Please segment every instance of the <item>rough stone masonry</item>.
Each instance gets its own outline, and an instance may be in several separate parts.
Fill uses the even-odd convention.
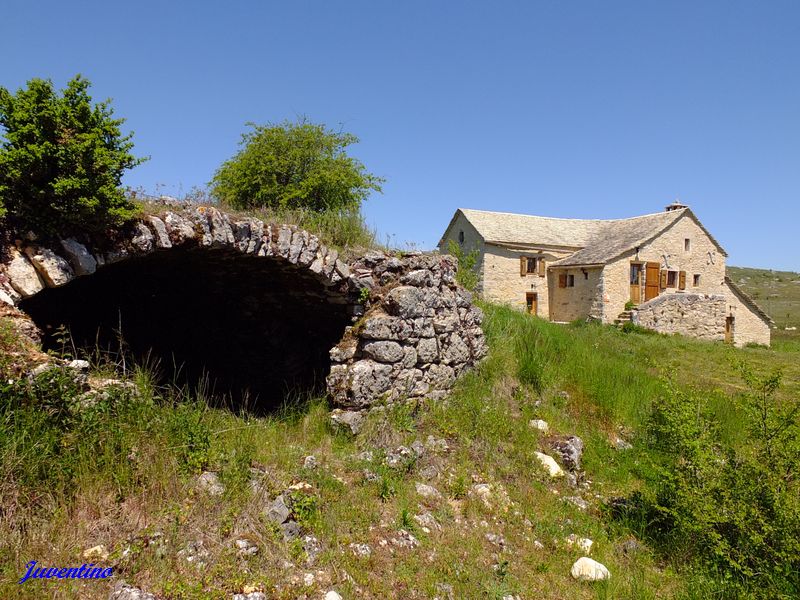
[[[457,261],[451,256],[413,252],[394,255],[370,251],[345,264],[335,249],[326,247],[316,236],[295,226],[265,223],[255,218],[236,218],[213,207],[165,204],[124,230],[100,239],[76,236],[46,244],[31,235],[9,241],[0,250],[0,301],[13,311],[20,303],[48,288],[58,288],[129,259],[166,254],[178,248],[215,249],[277,262],[286,271],[314,279],[324,290],[329,304],[345,305],[354,323],[344,329],[341,341],[330,350],[331,367],[326,384],[333,403],[341,408],[362,409],[383,401],[421,397],[440,398],[446,395],[457,377],[484,357],[487,349],[481,328],[482,311],[473,305],[470,294],[455,282]],[[254,281],[252,285],[267,285],[271,282]]]

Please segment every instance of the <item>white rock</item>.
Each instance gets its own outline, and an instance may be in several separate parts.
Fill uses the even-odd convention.
[[[314,455],[309,455],[305,457],[303,467],[310,470],[317,468],[318,462]]]
[[[197,478],[198,487],[210,495],[217,496],[224,494],[224,488],[217,474],[213,472],[205,471]]]
[[[424,483],[416,482],[416,490],[419,495],[425,498],[432,499],[438,499],[442,497],[441,493],[434,487]]]
[[[568,546],[572,546],[576,545],[586,554],[590,554],[593,543],[592,539],[584,538],[580,538],[575,535],[576,534],[572,534],[567,538],[565,540]]]
[[[33,264],[21,253],[13,247],[10,251],[11,259],[7,266],[6,271],[10,283],[13,289],[23,297],[26,298],[36,294],[44,288],[44,284]]]
[[[343,600],[342,596],[335,591],[331,590],[326,593],[324,597],[324,600]]]
[[[534,419],[528,422],[531,428],[536,429],[546,434],[549,430],[549,425],[546,421],[539,419]]]
[[[543,467],[547,470],[549,475],[554,478],[564,476],[564,471],[551,456],[540,452],[534,452],[537,458]]]
[[[602,564],[588,557],[582,557],[575,562],[571,569],[571,574],[573,578],[582,581],[599,581],[609,579],[611,575],[607,568]]]
[[[88,560],[92,559],[105,560],[109,557],[109,553],[105,546],[101,544],[87,549],[83,553],[83,558]]]
[[[68,262],[48,248],[28,246],[24,249],[26,254],[47,285],[51,287],[57,287],[65,284],[74,278],[74,272]]]

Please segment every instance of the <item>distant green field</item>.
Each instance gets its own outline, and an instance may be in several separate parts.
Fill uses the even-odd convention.
[[[777,271],[762,269],[735,267],[728,267],[728,277],[756,301],[773,319],[777,328],[773,333],[773,340],[788,339],[800,340],[800,273],[788,271]],[[798,327],[793,332],[787,328]]]

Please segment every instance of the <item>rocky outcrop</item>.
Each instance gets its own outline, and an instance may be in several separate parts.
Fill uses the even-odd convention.
[[[285,272],[302,272],[323,287],[327,303],[343,306],[355,322],[344,330],[340,343],[330,350],[331,369],[326,384],[334,404],[347,409],[363,409],[380,402],[409,398],[443,398],[459,375],[482,359],[487,350],[481,327],[482,312],[472,304],[471,295],[454,281],[458,262],[453,257],[415,252],[393,255],[371,251],[347,263],[315,235],[291,225],[265,223],[255,218],[235,218],[213,207],[187,205],[156,210],[123,231],[109,233],[104,239],[75,236],[49,243],[33,238],[19,239],[0,256],[0,303],[16,307],[45,289],[63,287],[79,277],[91,277],[117,263],[182,248],[223,250],[230,254],[273,260],[285,267]]]
[[[350,268],[356,285],[370,293],[369,309],[359,321],[347,329],[342,340],[331,352],[332,368],[327,382],[330,396],[337,405],[353,409],[366,408],[378,402],[409,398],[439,398],[446,395],[458,375],[484,357],[487,350],[481,327],[482,312],[472,304],[470,294],[454,282],[457,264],[453,257],[413,253],[397,256],[371,252],[353,263]]]

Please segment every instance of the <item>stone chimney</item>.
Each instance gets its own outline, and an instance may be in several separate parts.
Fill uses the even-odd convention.
[[[665,207],[666,212],[668,212],[688,208],[688,205],[682,203],[677,199],[672,203],[670,204]]]

